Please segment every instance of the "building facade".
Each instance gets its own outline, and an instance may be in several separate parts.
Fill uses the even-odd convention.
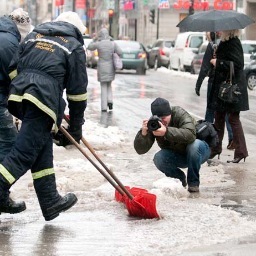
[[[79,15],[88,29],[88,34],[97,33],[103,25],[109,27],[111,34],[115,39],[120,38],[127,38],[139,41],[146,45],[152,44],[158,38],[165,38],[174,40],[177,34],[181,32],[176,26],[179,22],[190,13],[212,9],[236,10],[245,13],[256,21],[256,0],[42,0],[0,0],[0,14],[3,15],[10,12],[14,9],[20,7],[27,11],[32,19],[33,26],[43,22],[55,19],[62,11],[76,11]],[[256,22],[243,30],[241,39],[256,40]],[[112,16],[110,17],[109,10],[112,10]],[[191,4],[194,7],[191,9]]]

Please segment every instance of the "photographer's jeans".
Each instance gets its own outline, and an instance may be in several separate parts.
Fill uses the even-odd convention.
[[[156,167],[168,177],[176,178],[182,181],[186,177],[183,171],[178,168],[188,168],[187,175],[187,182],[189,186],[200,186],[200,178],[199,171],[203,163],[207,161],[210,155],[211,151],[207,143],[203,141],[196,139],[193,143],[189,144],[186,149],[186,154],[182,154],[176,153],[171,150],[167,149],[162,149],[156,153],[153,160]]]
[[[17,134],[17,130],[13,122],[13,118],[12,116],[9,112],[6,105],[6,97],[8,97],[4,94],[0,93],[0,162],[2,162],[3,158],[9,153],[15,141]]]

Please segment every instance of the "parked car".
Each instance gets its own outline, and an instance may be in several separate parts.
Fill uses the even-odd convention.
[[[93,68],[97,67],[97,63],[99,58],[98,56],[98,52],[97,50],[93,51],[88,50],[87,48],[90,42],[92,42],[93,39],[88,36],[84,35],[86,36],[83,36],[84,43],[84,47],[86,55],[86,63],[87,67],[89,67]]]
[[[195,55],[192,60],[191,65],[191,71],[190,69],[191,74],[199,74],[203,60],[204,55],[209,42],[207,41],[203,43],[202,44],[199,48],[198,52],[199,53]]]
[[[115,41],[121,49],[122,53],[121,58],[123,62],[123,69],[136,70],[137,74],[146,74],[146,71],[148,67],[147,60],[147,52],[145,47],[140,43],[136,41],[124,40],[115,40]]]
[[[178,34],[176,38],[174,47],[171,54],[170,63],[170,68],[172,69],[186,71],[190,71],[191,67],[191,63],[193,58],[198,52],[198,50],[202,43],[206,41],[206,33],[204,32],[184,32],[179,34]]]
[[[251,90],[253,90],[256,85],[256,53],[253,53],[250,58],[250,60],[249,64],[244,67],[244,72],[247,83],[247,87]]]
[[[245,65],[249,64],[250,60],[250,57],[252,53],[256,53],[256,40],[241,40],[241,42],[244,54],[244,65]]]
[[[166,39],[158,39],[152,46],[148,46],[148,64],[149,68],[154,68],[155,70],[160,67],[163,66],[167,68],[169,67],[170,59],[170,52],[174,45],[174,40]]]

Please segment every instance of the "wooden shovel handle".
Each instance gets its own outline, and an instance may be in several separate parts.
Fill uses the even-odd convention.
[[[72,142],[79,150],[91,163],[107,180],[114,188],[118,190],[118,192],[122,195],[124,195],[124,193],[120,188],[120,187],[116,185],[110,177],[94,163],[94,162],[86,153],[83,149],[74,139],[67,131],[66,129],[61,126],[59,127],[60,131]]]
[[[117,177],[104,163],[98,156],[94,150],[83,136],[82,137],[81,139],[84,144],[89,150],[93,155],[99,162],[108,173],[115,181],[121,188],[126,195],[132,200],[133,199],[133,195],[129,192]],[[69,124],[69,119],[65,114],[64,117],[65,121]],[[122,192],[121,194],[123,195]],[[118,191],[119,193],[119,190]]]

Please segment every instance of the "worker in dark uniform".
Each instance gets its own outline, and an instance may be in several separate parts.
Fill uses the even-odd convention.
[[[7,105],[7,101],[9,92],[9,88],[11,81],[9,74],[8,68],[14,56],[18,50],[19,44],[27,35],[31,30],[31,20],[27,12],[25,12],[21,7],[12,11],[9,15],[5,15],[0,18],[0,83],[0,163],[4,158],[10,151],[15,142],[17,134],[17,130],[14,124],[13,116],[9,113]],[[16,202],[12,201],[13,211],[20,211],[26,208],[24,202]]]
[[[67,210],[77,202],[77,197],[72,192],[62,197],[57,191],[53,163],[53,142],[51,134],[52,127],[57,132],[63,116],[65,107],[65,102],[62,96],[65,89],[68,103],[70,122],[68,130],[75,140],[80,141],[82,134],[82,126],[84,122],[84,113],[87,103],[87,85],[88,81],[86,67],[86,58],[83,46],[83,39],[82,35],[87,30],[78,15],[73,12],[64,12],[53,22],[47,22],[38,26],[28,35],[20,46],[19,54],[10,67],[10,76],[15,76],[11,83],[8,101],[8,108],[11,114],[23,121],[16,140],[11,152],[3,160],[0,165],[0,212],[16,213],[26,209],[17,209],[9,197],[9,188],[30,169],[32,173],[35,189],[43,215],[46,221],[56,218],[60,212]],[[17,70],[17,76],[14,75]]]

